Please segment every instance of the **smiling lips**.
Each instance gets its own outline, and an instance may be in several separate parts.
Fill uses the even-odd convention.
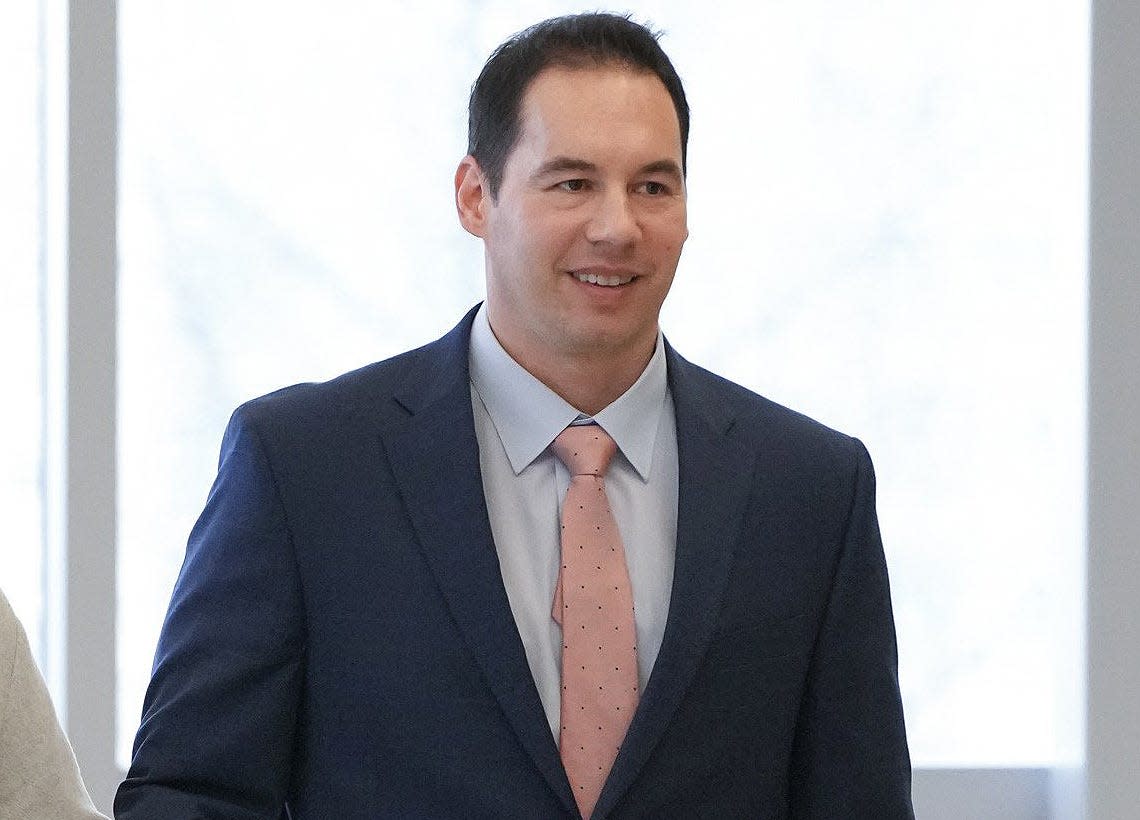
[[[591,284],[608,287],[615,287],[627,284],[637,277],[630,275],[601,275],[593,273],[581,272],[573,272],[573,276],[581,282]]]

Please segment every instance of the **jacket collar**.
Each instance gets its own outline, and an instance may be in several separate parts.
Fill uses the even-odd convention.
[[[575,804],[528,665],[503,584],[491,532],[482,483],[470,396],[468,352],[474,308],[447,336],[412,353],[407,380],[395,398],[408,415],[382,432],[384,445],[422,548],[457,624],[518,739],[570,813]],[[753,456],[732,436],[736,418],[717,377],[685,361],[665,342],[668,383],[675,403],[680,477],[676,560],[668,619],[660,654],[594,813],[598,819],[610,812],[640,773],[689,686],[713,634],[755,469]]]

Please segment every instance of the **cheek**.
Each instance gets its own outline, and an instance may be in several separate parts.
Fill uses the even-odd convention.
[[[682,250],[684,244],[688,237],[688,230],[683,228],[669,231],[661,235],[658,247],[662,257],[676,260],[679,256]]]
[[[572,228],[568,225],[568,221],[546,213],[531,213],[523,212],[518,215],[518,219],[512,226],[515,249],[518,253],[532,258],[548,256],[563,247],[568,237],[572,236]]]
[[[659,219],[654,223],[652,231],[658,247],[664,252],[679,253],[689,235],[685,210],[668,214],[661,214]]]

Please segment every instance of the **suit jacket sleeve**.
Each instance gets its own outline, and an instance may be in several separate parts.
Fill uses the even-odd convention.
[[[269,459],[253,424],[240,408],[231,420],[224,437],[217,478],[204,511],[191,534],[184,563],[161,634],[130,771],[116,798],[115,815],[122,819],[199,817],[278,818],[286,795],[303,670],[304,610],[289,528]]]
[[[794,818],[876,817],[888,820],[913,817],[910,793],[910,768],[897,675],[897,651],[885,560],[875,510],[875,479],[870,457],[858,440],[853,490],[843,539],[797,725],[791,769],[790,802]]]

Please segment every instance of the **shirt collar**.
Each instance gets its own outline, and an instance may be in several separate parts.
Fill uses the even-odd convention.
[[[636,382],[624,393],[592,418],[580,412],[523,368],[504,350],[491,329],[484,306],[480,307],[472,327],[469,354],[471,381],[477,395],[485,406],[516,475],[536,459],[565,427],[576,421],[595,421],[614,439],[620,451],[644,481],[648,479],[663,404],[667,394],[666,363],[660,330],[653,356]]]

